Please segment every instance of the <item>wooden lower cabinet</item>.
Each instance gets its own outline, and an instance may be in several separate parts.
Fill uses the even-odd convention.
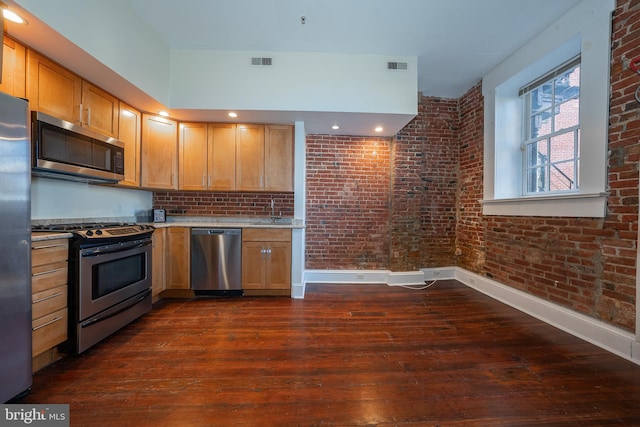
[[[245,295],[291,295],[291,229],[260,229],[248,228],[243,230],[242,257],[242,284]]]
[[[159,299],[160,294],[166,289],[165,280],[165,238],[166,228],[157,228],[152,235],[152,297],[154,302]]]
[[[68,292],[68,239],[56,239],[32,242],[32,346],[33,368],[34,372],[47,365],[59,359],[61,355],[57,346],[67,340],[68,322],[67,296]]]
[[[169,227],[167,231],[165,243],[165,252],[166,256],[165,261],[165,285],[166,289],[162,293],[162,297],[188,297],[193,296],[193,292],[190,288],[190,228],[186,227]]]

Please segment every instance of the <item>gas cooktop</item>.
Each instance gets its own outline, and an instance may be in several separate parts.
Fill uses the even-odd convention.
[[[149,234],[156,228],[150,225],[141,225],[133,223],[107,222],[96,222],[94,223],[80,223],[58,224],[38,225],[32,227],[32,231],[47,231],[68,232],[73,233],[76,237],[86,239],[99,239],[119,237],[128,237]]]

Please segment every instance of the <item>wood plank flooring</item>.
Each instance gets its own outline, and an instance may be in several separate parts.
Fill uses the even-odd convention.
[[[80,356],[71,356],[35,374],[33,389],[24,403],[69,403],[72,426],[579,426],[640,425],[640,367],[516,311],[454,281],[442,281],[421,291],[381,285],[309,285],[305,299],[247,297],[230,299],[163,300],[150,313]]]

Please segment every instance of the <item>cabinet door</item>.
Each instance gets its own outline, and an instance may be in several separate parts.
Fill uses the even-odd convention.
[[[183,190],[205,190],[207,187],[208,171],[207,138],[207,123],[181,123],[179,126],[179,188]]]
[[[104,135],[111,136],[118,139],[118,132],[119,100],[115,97],[88,82],[83,81],[82,86],[82,125]]]
[[[266,125],[265,130],[265,190],[270,191],[293,191],[293,130],[291,126],[281,125]]]
[[[141,122],[141,116],[140,112],[121,102],[119,116],[119,140],[125,144],[124,158],[125,178],[119,182],[120,185],[135,186],[140,186],[140,159],[141,149],[140,144]]]
[[[270,242],[267,255],[267,274],[265,286],[266,289],[290,289],[291,285],[291,242]]]
[[[236,142],[236,189],[243,191],[259,191],[264,189],[264,126],[260,125],[237,125]]]
[[[236,190],[236,124],[210,124],[208,133],[209,141],[209,189],[214,190]]]
[[[177,189],[177,122],[161,117],[143,114],[142,117],[142,133],[141,144],[142,150],[141,163],[142,167],[141,186],[157,189]]]
[[[80,108],[82,93],[82,80],[76,75],[43,57],[29,49],[27,53],[27,94],[30,104],[30,108],[76,124],[81,124]]]
[[[165,232],[166,228],[161,228],[155,230],[152,236],[152,295],[155,296],[160,294],[165,288]]]
[[[0,91],[16,97],[26,97],[26,48],[5,35],[3,44],[2,59],[2,79],[0,83]]]
[[[166,289],[190,289],[190,265],[189,261],[190,257],[190,228],[180,227],[176,228],[168,228],[168,259]]]
[[[258,290],[265,289],[267,272],[267,254],[266,252],[268,244],[264,242],[247,241],[243,241],[242,248],[242,285],[243,289],[253,290],[256,289]]]

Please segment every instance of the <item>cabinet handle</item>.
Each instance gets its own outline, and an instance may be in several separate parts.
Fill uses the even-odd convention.
[[[45,245],[31,248],[35,250],[44,249],[56,248],[58,247],[63,248],[67,245],[55,244],[53,245]]]
[[[91,107],[87,108],[87,125],[90,126],[91,124],[91,108],[89,108]]]
[[[33,300],[32,303],[34,304],[51,299],[55,298],[59,296],[62,296],[62,293],[58,293],[60,292],[44,297],[37,300]]]
[[[54,323],[58,321],[63,319],[64,318],[59,316],[50,321],[36,327],[32,327],[32,331],[35,331],[42,328]]]
[[[207,180],[208,185],[207,188],[211,188],[211,177],[212,176],[208,175]]]
[[[83,122],[83,105],[84,104],[80,103],[79,108],[79,123],[82,124]]]
[[[66,268],[58,268],[56,269],[50,270],[42,272],[37,273],[33,273],[32,276],[38,276],[52,273],[64,270],[66,270]]]

